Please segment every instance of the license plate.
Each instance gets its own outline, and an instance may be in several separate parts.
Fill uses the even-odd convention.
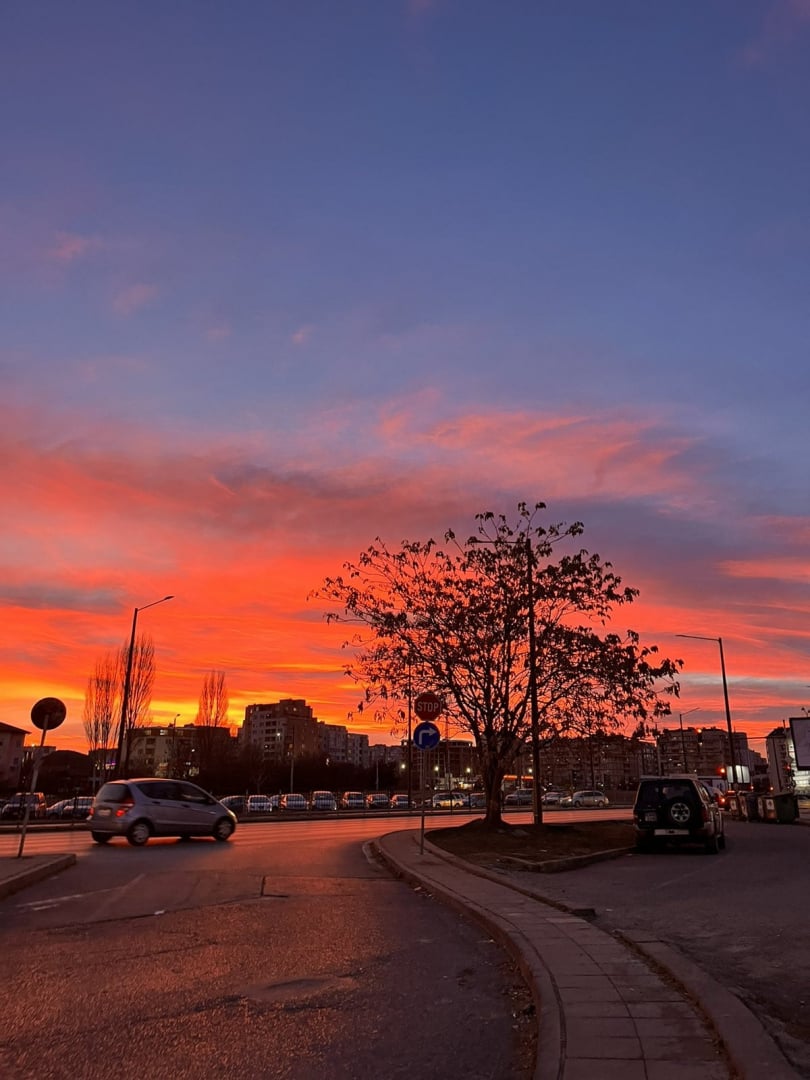
[[[648,811],[644,813],[643,818],[644,822],[651,823],[655,823],[657,820],[657,813],[654,811]]]
[[[100,808],[97,815],[99,817],[109,817],[111,814],[111,810],[108,808]]]

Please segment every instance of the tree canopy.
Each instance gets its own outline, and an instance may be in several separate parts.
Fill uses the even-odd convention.
[[[327,614],[329,620],[358,626],[345,645],[354,654],[345,671],[364,688],[365,701],[384,711],[422,689],[434,690],[443,698],[446,714],[473,738],[480,758],[490,823],[500,821],[500,786],[531,733],[532,693],[536,694],[537,737],[546,741],[560,734],[582,730],[611,730],[669,712],[668,695],[677,694],[679,661],[659,657],[656,645],[643,645],[635,630],[615,628],[616,613],[636,600],[639,591],[624,585],[609,563],[574,544],[585,530],[581,522],[541,525],[536,519],[546,505],[519,503],[514,521],[488,511],[476,515],[476,532],[462,542],[449,530],[443,540],[403,541],[395,551],[379,538],[338,576],[327,578],[315,596],[340,608]]]

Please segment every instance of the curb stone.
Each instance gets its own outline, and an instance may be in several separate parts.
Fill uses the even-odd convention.
[[[643,959],[653,969],[664,975],[698,1009],[714,1032],[732,1068],[742,1080],[800,1080],[800,1074],[794,1070],[757,1016],[734,994],[697,965],[652,935],[605,931]],[[561,1064],[565,1041],[565,1016],[550,979],[544,969],[519,955],[519,946],[492,919],[475,907],[474,914],[516,961],[530,985],[536,987],[540,1038],[547,1047],[558,1047],[555,1065],[539,1062],[534,1080],[544,1080],[560,1075],[554,1068]],[[573,908],[561,902],[543,897],[505,878],[495,870],[468,863],[425,838],[425,852],[452,865],[458,869],[503,885],[542,904],[587,920],[594,915]],[[375,843],[378,854],[404,878],[440,894],[458,910],[464,910],[464,904],[455,897],[424,883],[417,874],[388,861]],[[587,864],[578,860],[599,861],[588,856],[572,858],[570,867]],[[610,854],[614,857],[627,853],[622,850]],[[545,1009],[540,1009],[541,998],[545,1003]]]
[[[34,865],[25,866],[25,857],[20,859],[21,867],[15,872],[15,868],[10,868],[11,872],[0,874],[0,900],[29,886],[56,874],[75,864],[76,860],[76,854],[66,854],[58,856],[47,857],[33,856],[37,861]],[[0,860],[0,868],[5,869],[9,863],[17,861],[13,858],[8,860]]]

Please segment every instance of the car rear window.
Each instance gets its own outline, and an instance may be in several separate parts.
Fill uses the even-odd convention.
[[[117,783],[106,783],[99,791],[96,797],[98,801],[118,803],[126,801],[132,798],[128,785]]]
[[[670,781],[650,784],[645,784],[640,788],[637,801],[640,806],[654,807],[662,801],[667,801],[675,798],[694,799],[699,797],[694,786],[687,783]]]

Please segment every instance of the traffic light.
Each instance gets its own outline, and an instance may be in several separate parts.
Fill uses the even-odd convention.
[[[697,728],[697,743],[699,748],[702,748],[703,744],[703,733],[702,728]]]

